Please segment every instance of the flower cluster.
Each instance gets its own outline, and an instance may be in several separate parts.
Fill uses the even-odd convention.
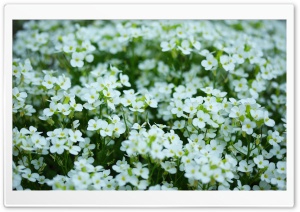
[[[53,21],[24,21],[14,37],[13,82],[13,189],[18,190],[224,190],[286,190],[286,56],[285,23],[281,21],[196,21],[141,21],[137,20],[101,21]]]

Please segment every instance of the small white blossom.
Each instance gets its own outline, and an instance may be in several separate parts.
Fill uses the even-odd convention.
[[[71,61],[70,62],[72,66],[72,67],[76,67],[80,68],[83,67],[84,63],[83,61],[84,57],[85,57],[83,53],[77,52],[73,52]]]

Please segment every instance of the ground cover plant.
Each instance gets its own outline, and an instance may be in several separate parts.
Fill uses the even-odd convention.
[[[52,20],[34,21],[14,21],[15,30],[13,46],[13,106],[13,190],[286,190],[286,33],[285,22],[272,20],[268,21],[250,20],[244,21],[158,20],[72,21]]]

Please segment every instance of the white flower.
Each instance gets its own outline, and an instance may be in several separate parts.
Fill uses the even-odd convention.
[[[275,125],[275,121],[274,120],[269,118],[268,113],[268,111],[265,111],[264,114],[264,121],[265,125],[270,126],[268,127],[273,127]]]
[[[219,144],[216,140],[212,140],[211,139],[210,144],[206,145],[206,150],[207,150],[211,153],[216,154],[220,154],[222,153],[224,149],[223,145]]]
[[[13,76],[17,77],[18,78],[22,77],[21,76],[21,71],[20,67],[13,65]]]
[[[202,111],[203,110],[199,110],[197,113],[197,118],[194,118],[193,121],[193,125],[197,127],[202,129],[203,128],[205,127],[207,122],[210,120],[210,116]]]
[[[118,174],[115,179],[119,186],[123,186],[130,181],[130,175],[129,177],[128,173],[123,172],[119,174]]]
[[[220,58],[220,61],[223,67],[226,71],[233,71],[235,67],[235,60],[231,57],[226,55],[222,55]]]
[[[143,167],[142,163],[139,162],[134,165],[137,167],[132,169],[132,173],[138,176],[140,176],[144,179],[148,179],[149,177],[149,169],[147,168],[143,168]]]
[[[92,119],[88,121],[88,126],[87,130],[91,131],[95,131],[99,129],[100,129],[101,126],[103,122],[103,120],[99,120],[101,119],[97,120]]]
[[[74,98],[71,98],[69,104],[72,108],[74,108],[75,111],[82,111],[83,110],[83,106],[80,104],[78,104],[76,103]]]
[[[102,121],[100,125],[101,130],[100,131],[101,136],[104,137],[108,136],[112,136],[113,133],[115,128],[113,124],[109,124],[105,121]]]
[[[61,113],[65,115],[69,115],[71,111],[70,109],[70,105],[68,104],[64,104],[58,103],[57,106],[57,110]]]
[[[286,174],[286,161],[278,161],[277,163],[277,167],[276,171],[280,174]]]
[[[256,185],[253,186],[253,190],[271,190],[271,185],[264,181],[260,181],[258,186]]]
[[[256,123],[251,121],[251,120],[246,118],[242,124],[242,131],[243,131],[250,135],[251,134],[253,133],[253,128],[257,127],[256,126]]]
[[[65,148],[65,144],[66,140],[62,139],[59,139],[55,138],[57,139],[53,139],[51,140],[52,146],[50,148],[50,152],[53,153],[61,154],[63,153]]]
[[[88,90],[90,91],[84,95],[84,99],[90,104],[94,103],[95,101],[99,99],[99,93],[95,90],[97,89],[90,89],[92,90]]]
[[[80,68],[83,67],[84,64],[83,60],[85,56],[84,53],[78,52],[73,52],[72,54],[72,58],[70,62],[72,67],[76,67]]]
[[[201,178],[200,169],[197,165],[189,164],[190,165],[186,165],[185,170],[185,174],[183,175],[187,178],[192,179],[197,179],[197,180]]]
[[[239,79],[241,80],[234,80],[233,83],[234,88],[236,92],[239,92],[248,90],[248,84],[247,86],[248,81],[244,78]]]
[[[211,53],[206,49],[203,49],[203,50],[199,52],[199,54],[205,57],[209,54]]]
[[[50,107],[43,110],[44,115],[48,116],[52,116],[57,110],[57,104],[55,102],[51,102],[49,106]]]
[[[246,107],[244,105],[240,105],[239,107],[236,106],[232,107],[230,112],[229,117],[234,118],[238,118],[244,115],[246,110]]]
[[[255,110],[251,109],[250,112],[251,115],[254,120],[259,121],[261,118],[262,120],[264,116],[262,115],[264,114],[262,110]]]
[[[213,172],[212,176],[213,178],[214,179],[220,183],[224,183],[225,179],[225,177],[223,173],[222,174],[222,169],[220,168],[216,168],[218,169],[214,169]]]
[[[94,172],[94,166],[92,164],[94,160],[93,159],[93,158],[84,159],[84,158],[79,157],[77,161],[74,162],[74,165],[75,169],[81,172],[87,172],[89,173]]]
[[[86,190],[88,187],[92,182],[91,178],[90,177],[89,173],[83,172],[79,172],[75,174],[71,177],[71,179],[74,185],[77,190]]]
[[[190,44],[188,40],[183,40],[180,47],[179,45],[178,48],[178,49],[182,51],[183,54],[187,55],[191,53],[192,49],[190,48]]]
[[[242,172],[252,172],[254,165],[254,163],[249,164],[244,160],[243,160],[239,162],[239,167],[236,169]]]
[[[47,142],[46,143],[46,139],[42,136],[36,133],[32,135],[31,139],[36,148],[43,148],[43,146],[45,146]]]
[[[183,129],[185,126],[185,120],[179,120],[181,121],[177,120],[174,122],[174,124],[172,128],[173,129]]]
[[[69,151],[70,154],[74,155],[78,155],[78,154],[81,150],[82,149],[78,146],[72,145],[70,142],[67,147],[66,145],[65,148],[68,152]]]
[[[25,92],[19,92],[19,89],[16,87],[14,87],[12,93],[13,93],[13,97],[14,97],[18,100],[23,102],[24,101],[25,101],[26,96],[27,98],[27,93]]]
[[[197,106],[200,104],[196,101],[192,102],[192,101],[187,99],[185,102],[184,109],[183,107],[184,112],[188,113],[192,115],[195,115],[193,114],[197,113]]]
[[[125,95],[124,98],[121,98],[120,102],[126,107],[132,104],[133,101],[134,103],[136,99],[135,95]]]
[[[213,89],[212,91],[212,95],[216,97],[221,97],[222,98],[226,96],[227,94],[227,92],[221,92],[221,91],[217,89]]]
[[[137,124],[139,123],[134,123],[132,127],[130,128],[139,130],[145,127],[147,123],[145,122],[141,125]]]
[[[278,188],[283,189],[286,187],[286,174],[281,174],[277,172],[275,172],[273,178],[271,180],[271,184],[276,185],[277,185]]]
[[[69,43],[65,43],[65,45],[63,47],[63,51],[67,53],[70,53],[75,51],[77,46],[76,43],[77,42],[67,42]]]
[[[32,182],[37,182],[35,181],[39,178],[39,174],[35,173],[32,173],[30,169],[28,168],[26,169],[25,169],[23,174],[21,176],[26,179],[27,179]]]
[[[208,164],[207,164],[203,166],[202,165],[200,172],[199,180],[203,183],[205,184],[210,182],[211,181],[211,177],[213,174],[213,172]]]
[[[261,77],[266,80],[270,80],[274,78],[275,77],[274,72],[272,69],[274,68],[270,65],[265,66],[267,67],[263,66],[260,67],[261,73]]]
[[[91,54],[89,54],[85,56],[85,60],[89,63],[92,63],[94,59],[94,56]]]
[[[162,162],[161,165],[162,168],[171,174],[175,174],[177,171],[176,167],[176,163],[175,162],[165,161],[167,162]]]
[[[113,124],[113,136],[119,138],[121,134],[123,134],[126,130],[124,123],[120,122]]]
[[[202,60],[201,64],[205,69],[206,70],[210,70],[217,66],[218,65],[218,61],[214,58],[212,54],[207,54],[206,56],[206,60]]]
[[[135,186],[140,190],[145,190],[148,186],[149,184],[147,180],[139,180]]]
[[[123,156],[123,160],[121,161],[122,160],[118,160],[116,164],[112,166],[112,169],[119,173],[123,172],[127,172],[130,167],[128,163],[127,162]]]
[[[183,112],[184,112],[183,110],[183,106],[184,108],[182,101],[178,100],[174,102],[175,105],[174,106],[171,110],[172,114],[174,114],[178,117],[180,117],[184,115]]]
[[[155,143],[152,144],[150,153],[151,157],[155,159],[155,158],[162,159],[166,156],[164,154],[162,151],[163,146],[155,142]]]
[[[130,109],[129,107],[130,110],[136,112],[134,111],[139,112],[144,112],[143,106],[144,108],[144,103],[141,101],[136,101],[138,102],[135,101],[133,102],[132,103]]]
[[[275,132],[269,131],[268,130],[269,137],[270,135],[269,143],[274,146],[278,146],[278,144],[282,142],[284,138],[281,136],[280,136],[278,131],[273,131]]]
[[[42,85],[43,85],[48,89],[49,89],[53,88],[54,84],[54,82],[55,84],[57,79],[54,77],[49,75],[45,75],[44,80],[42,83]]]
[[[168,42],[165,41],[161,42],[160,47],[161,47],[163,52],[169,51],[173,49],[176,45],[175,41],[177,40],[174,39],[172,39]]]
[[[30,71],[33,69],[31,65],[31,63],[29,59],[26,59],[24,63],[24,64],[19,63],[20,68],[21,72],[21,74],[27,77],[29,77],[31,73]]]
[[[44,165],[43,161],[44,159],[45,158],[41,157],[38,159],[32,160],[31,163],[37,171],[41,166],[42,168],[43,163]]]
[[[124,74],[120,73],[120,82],[125,86],[130,87],[131,85],[129,82],[129,77],[126,75],[122,75]]]
[[[256,156],[253,160],[254,162],[257,166],[257,167],[262,169],[263,168],[267,167],[269,163],[269,162],[268,160],[264,160],[264,159],[262,155],[260,155]]]
[[[76,143],[77,141],[82,142],[84,142],[85,141],[83,137],[82,139],[82,133],[78,130],[72,131],[74,130],[69,130],[69,138],[71,141]]]
[[[138,68],[142,70],[150,70],[155,68],[156,64],[156,60],[152,59],[147,59],[143,61],[144,62],[139,63]]]
[[[189,40],[195,49],[199,51],[201,48],[201,43],[198,41],[192,36],[190,36]]]
[[[242,190],[249,191],[251,189],[249,185],[242,185],[241,181],[239,180],[237,180],[238,185],[235,189],[234,187],[234,190]]]
[[[117,68],[117,67],[110,65],[110,69],[112,73],[112,75],[116,75],[117,73],[121,73],[122,71]]]
[[[146,94],[145,96],[145,100],[146,104],[147,104],[151,107],[153,108],[157,108],[158,104],[158,102],[154,99],[153,98],[150,94]]]
[[[79,145],[81,148],[85,148],[89,150],[91,150],[95,149],[96,145],[94,144],[90,144],[90,142],[91,142],[89,138],[85,138],[84,141],[85,142],[80,142]]]
[[[233,59],[237,62],[235,63],[242,64],[243,64],[245,60],[246,57],[247,59],[247,54],[244,50],[243,47],[239,47],[237,51],[233,56]]]
[[[109,89],[104,89],[103,91],[103,95],[108,98],[110,98],[114,97],[115,93],[115,90],[111,89],[113,88],[107,88]]]
[[[26,105],[24,108],[24,114],[27,116],[33,116],[31,115],[37,111],[32,107],[34,106],[31,105]]]
[[[87,39],[82,42],[82,47],[86,50],[84,51],[91,52],[93,51],[97,48],[91,44],[90,40]]]
[[[56,83],[64,90],[68,90],[71,86],[71,83],[70,78],[66,77],[64,76],[66,75],[61,75],[63,76],[59,76],[57,80],[56,79]]]

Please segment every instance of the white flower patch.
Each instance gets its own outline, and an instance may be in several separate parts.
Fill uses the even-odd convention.
[[[286,190],[286,150],[288,145],[286,139],[286,41],[285,22],[273,20],[212,21],[202,20],[139,20],[53,21],[49,20],[37,21],[22,21],[23,26],[17,29],[14,40],[12,72],[13,84],[12,90],[13,140],[12,152],[13,164],[12,190]]]

